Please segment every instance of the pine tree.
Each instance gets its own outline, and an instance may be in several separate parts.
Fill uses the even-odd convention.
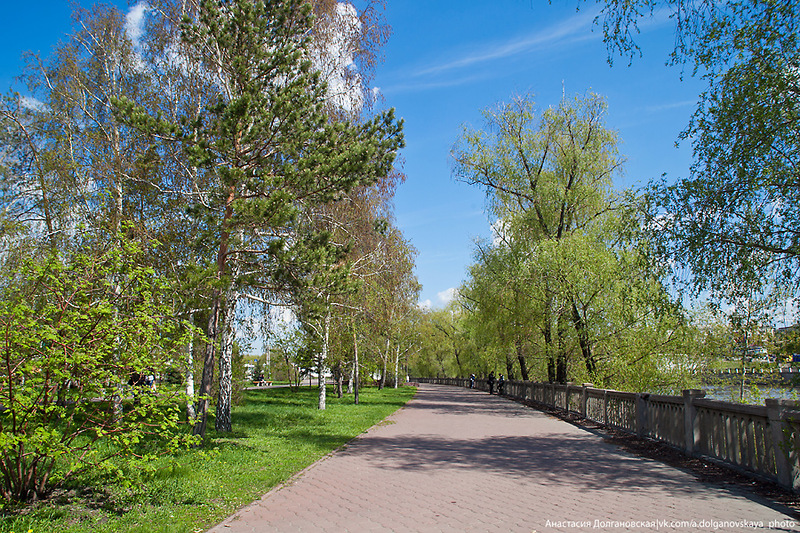
[[[371,183],[389,172],[397,150],[402,144],[402,126],[390,110],[362,123],[334,121],[325,112],[326,87],[312,67],[308,52],[313,21],[309,3],[300,0],[270,1],[237,0],[229,2],[201,1],[198,20],[184,20],[183,37],[189,51],[188,61],[201,66],[218,91],[198,117],[169,123],[128,99],[116,100],[119,115],[124,121],[158,138],[181,144],[189,164],[209,176],[210,188],[190,210],[202,222],[197,244],[210,254],[207,269],[210,308],[206,330],[207,336],[195,434],[204,435],[215,362],[225,324],[231,325],[239,295],[248,290],[292,291],[300,279],[290,267],[297,257],[314,258],[314,247],[327,247],[325,237],[298,234],[298,215],[308,206],[337,200],[342,193],[358,185]],[[230,431],[230,357],[223,350],[220,363],[220,394],[216,422],[217,430]]]

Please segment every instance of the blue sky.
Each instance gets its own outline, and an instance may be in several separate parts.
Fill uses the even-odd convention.
[[[568,96],[593,91],[607,98],[609,109],[606,126],[619,132],[622,142],[620,150],[627,159],[624,176],[615,184],[620,188],[641,185],[665,173],[671,177],[685,176],[691,161],[690,146],[674,147],[694,108],[702,85],[688,75],[682,83],[680,68],[664,66],[674,38],[670,24],[646,24],[640,36],[645,55],[628,66],[628,58],[616,58],[611,68],[600,29],[593,26],[593,5],[586,5],[576,13],[576,1],[554,0],[552,5],[540,0],[497,0],[490,2],[427,2],[422,10],[416,2],[396,1],[387,4],[387,19],[394,29],[375,82],[389,104],[405,119],[407,144],[404,154],[407,183],[397,192],[396,207],[399,226],[418,249],[417,274],[423,285],[422,300],[440,306],[448,289],[459,285],[470,262],[475,237],[489,237],[489,222],[484,211],[484,193],[452,179],[449,152],[465,123],[477,128],[482,126],[480,111],[522,93],[533,93],[540,107],[556,106],[564,92]]]
[[[591,91],[607,97],[609,108],[606,126],[620,132],[622,153],[627,159],[624,176],[615,184],[619,188],[641,185],[664,173],[673,178],[686,175],[692,158],[689,145],[674,147],[679,133],[687,124],[703,85],[698,81],[665,63],[673,42],[672,27],[664,21],[645,24],[639,39],[645,54],[628,66],[628,58],[616,58],[611,68],[600,30],[592,24],[594,6],[587,4],[577,13],[578,0],[528,0],[432,1],[387,0],[386,17],[393,30],[374,80],[385,100],[404,119],[407,146],[401,154],[407,182],[399,188],[395,201],[397,224],[418,250],[416,273],[423,287],[420,301],[442,306],[449,291],[460,284],[471,261],[474,239],[490,235],[482,192],[452,179],[449,153],[464,124],[481,127],[480,111],[521,93],[533,93],[540,107],[556,106],[563,92],[570,96]],[[22,67],[20,54],[27,49],[45,54],[71,29],[70,4],[67,0],[41,0],[33,2],[15,2],[4,8],[4,32],[0,32],[0,90],[5,93]],[[78,5],[91,6],[91,1],[79,0]]]

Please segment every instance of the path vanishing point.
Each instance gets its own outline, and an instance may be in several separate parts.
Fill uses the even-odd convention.
[[[271,532],[555,532],[612,531],[721,532],[800,531],[800,518],[789,509],[750,493],[746,487],[699,482],[692,473],[649,459],[635,456],[603,440],[601,436],[510,400],[473,389],[421,384],[415,397],[404,407],[339,450],[317,462],[286,483],[209,530],[214,533]]]

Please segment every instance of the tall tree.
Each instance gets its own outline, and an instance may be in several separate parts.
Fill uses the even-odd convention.
[[[462,293],[470,312],[480,315],[493,351],[510,376],[517,366],[525,376],[530,369],[545,372],[549,381],[564,382],[571,376],[614,382],[619,362],[653,350],[655,344],[630,342],[637,335],[658,330],[675,313],[659,280],[660,271],[650,260],[647,242],[638,231],[641,220],[635,216],[642,201],[632,195],[612,193],[612,179],[622,163],[616,149],[616,134],[604,126],[605,103],[594,95],[560,104],[537,115],[533,102],[526,96],[487,114],[487,129],[477,132],[466,130],[454,152],[456,178],[484,188],[494,217],[495,240],[491,243],[479,243],[476,259]],[[618,354],[610,346],[623,338],[630,343],[617,344]]]
[[[566,248],[560,243],[591,233],[603,213],[609,209],[611,178],[621,165],[616,150],[616,135],[603,126],[604,102],[596,95],[582,101],[570,102],[564,99],[558,107],[544,111],[537,121],[535,105],[530,97],[520,97],[495,111],[485,111],[487,129],[479,132],[466,130],[453,151],[455,178],[485,189],[491,210],[503,229],[530,246],[551,245],[556,252]],[[571,324],[581,341],[581,350],[587,369],[591,372],[595,362],[590,343],[585,342],[587,325],[576,308],[578,295],[564,290],[552,276],[544,276],[543,311],[541,316],[551,368],[550,378],[563,383],[566,379],[566,347],[563,335],[565,325]]]
[[[403,288],[417,285],[412,270],[415,251],[405,240],[400,232],[393,224],[393,207],[391,202],[396,186],[404,179],[400,173],[393,172],[369,187],[360,187],[350,192],[339,202],[326,205],[316,213],[316,222],[329,231],[333,240],[342,249],[346,249],[345,259],[349,266],[350,291],[341,293],[329,301],[333,323],[339,332],[336,337],[339,343],[338,353],[333,354],[342,374],[346,366],[350,368],[355,403],[358,403],[359,371],[364,358],[359,359],[359,348],[368,348],[385,355],[385,341],[391,331],[397,331],[398,322],[405,314],[400,314],[395,320],[381,321],[387,307],[408,306],[409,293]],[[383,281],[391,279],[400,285],[383,292]],[[347,336],[341,335],[342,330],[349,332]],[[380,337],[381,348],[376,347]],[[364,328],[367,323],[373,328]]]
[[[211,304],[206,334],[207,338],[196,434],[204,434],[216,356],[225,318],[233,317],[238,292],[250,288],[275,291],[290,289],[298,279],[289,267],[295,257],[313,257],[313,250],[327,241],[318,236],[301,237],[296,231],[298,215],[306,205],[332,201],[357,185],[373,182],[390,170],[396,149],[402,144],[401,126],[389,111],[361,123],[331,120],[325,112],[326,88],[307,56],[312,26],[311,5],[300,0],[260,1],[241,0],[222,4],[211,1],[201,1],[197,20],[185,22],[183,36],[190,52],[187,60],[200,65],[216,87],[217,95],[195,120],[167,121],[128,99],[116,100],[121,118],[139,129],[182,146],[192,166],[209,176],[209,189],[192,209],[203,225],[201,243],[213,250],[214,260],[209,263]],[[229,405],[221,394],[216,421],[218,430],[231,430]]]

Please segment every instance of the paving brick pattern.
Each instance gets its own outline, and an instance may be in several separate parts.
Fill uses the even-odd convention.
[[[551,532],[610,531],[800,531],[800,520],[786,509],[758,497],[737,486],[723,486],[700,483],[691,474],[655,461],[630,455],[596,435],[518,403],[485,393],[457,388],[422,384],[415,398],[402,409],[338,451],[311,466],[286,485],[272,491],[210,530],[214,533],[272,532]]]

